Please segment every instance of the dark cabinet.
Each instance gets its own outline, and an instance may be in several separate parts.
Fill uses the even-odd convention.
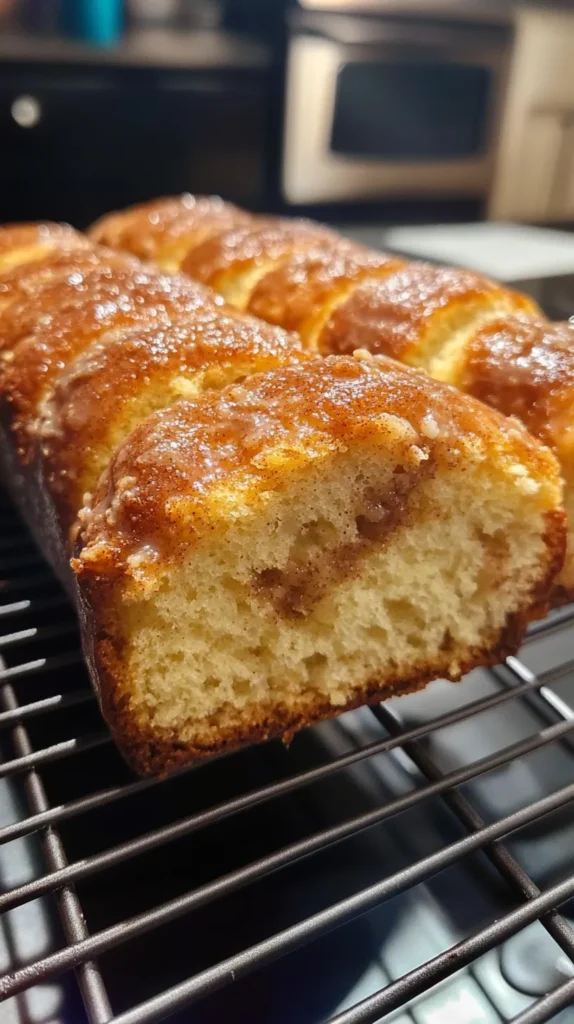
[[[0,221],[43,218],[70,220],[81,227],[106,210],[157,195],[184,191],[217,193],[254,209],[265,205],[267,103],[268,95],[262,75],[251,72],[150,72],[130,69],[106,70],[5,68],[0,70]]]

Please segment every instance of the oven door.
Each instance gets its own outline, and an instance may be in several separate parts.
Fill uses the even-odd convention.
[[[350,18],[335,15],[321,17],[321,29],[294,32],[289,45],[282,175],[283,197],[292,203],[416,196],[479,197],[487,193],[492,170],[492,152],[509,45],[508,31],[498,28],[439,25]]]

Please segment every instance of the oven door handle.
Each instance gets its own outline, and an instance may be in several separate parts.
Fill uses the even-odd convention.
[[[355,18],[337,14],[305,19],[296,33],[318,36],[341,46],[367,46],[371,49],[397,47],[413,50],[461,52],[465,54],[506,49],[511,38],[511,29],[501,25],[490,27],[440,24],[416,21],[403,21],[387,18]]]

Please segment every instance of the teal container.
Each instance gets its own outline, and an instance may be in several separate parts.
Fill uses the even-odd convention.
[[[123,0],[64,0],[62,7],[62,16],[63,28],[66,33],[82,40],[98,46],[110,46],[116,43],[121,37],[123,26]]]

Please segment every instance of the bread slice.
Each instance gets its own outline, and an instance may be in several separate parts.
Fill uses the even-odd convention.
[[[68,225],[48,222],[39,223],[4,224],[0,226],[0,275],[24,264],[42,259],[55,250],[61,252],[78,250],[90,247],[89,241]]]
[[[410,365],[421,367],[434,376],[437,363],[446,350],[459,350],[481,322],[508,313],[521,311],[540,312],[533,300],[471,271],[413,262],[378,280],[366,280],[355,288],[344,303],[337,306],[321,332],[317,342],[322,353],[350,352],[358,348],[390,356]]]
[[[117,271],[136,271],[142,268],[141,262],[124,252],[101,249],[97,250],[88,243],[89,248],[70,251],[54,250],[44,258],[24,263],[0,274],[0,349],[11,346],[15,338],[15,329],[21,337],[29,330],[36,327],[41,316],[48,317],[56,311],[60,313],[74,303],[75,299],[82,296],[90,284],[99,279],[107,279]],[[157,277],[157,268],[151,267],[151,272]]]
[[[247,307],[251,293],[259,280],[294,253],[303,252],[321,242],[330,239],[333,244],[338,244],[338,236],[326,227],[306,219],[254,218],[250,224],[216,234],[201,244],[190,248],[180,269],[194,279],[209,285],[222,294],[230,304],[242,310]]]
[[[151,415],[117,452],[89,507],[83,509],[75,567],[86,650],[106,717],[126,755],[139,772],[166,772],[193,759],[277,735],[288,737],[300,726],[360,704],[417,688],[440,674],[455,679],[471,666],[493,662],[515,650],[528,618],[543,611],[551,581],[564,555],[564,516],[555,457],[516,423],[413,370],[384,359],[334,357],[274,370]]]
[[[180,275],[166,275],[133,259],[123,264],[123,256],[102,250],[93,251],[88,266],[74,260],[68,268],[64,281],[57,273],[55,283],[35,270],[32,281],[25,273],[28,293],[26,298],[16,297],[0,315],[0,389],[2,417],[15,435],[19,452],[24,458],[36,431],[38,406],[58,376],[72,360],[109,331],[142,324],[170,325],[180,318],[190,318],[202,307],[219,308],[224,302],[201,286]]]
[[[188,250],[215,234],[254,221],[253,216],[224,201],[217,196],[203,197],[185,193],[180,196],[164,198],[133,206],[124,211],[104,216],[92,226],[89,233],[92,241],[112,248],[125,249],[145,260],[152,259],[163,269],[169,271],[178,270]]]
[[[518,315],[499,318],[479,328],[463,351],[453,354],[450,362],[443,360],[442,374],[445,379],[503,413],[518,417],[534,436],[553,449],[560,463],[565,486],[564,501],[570,525],[567,553],[564,567],[558,579],[554,604],[574,599],[574,325],[568,322],[550,323],[544,319]]]
[[[195,308],[173,316],[170,323],[163,322],[152,310],[147,322],[142,316],[140,325],[121,328],[101,335],[68,364],[39,405],[35,433],[42,450],[43,474],[57,505],[59,516],[67,529],[71,526],[78,510],[96,486],[115,449],[141,421],[153,412],[171,404],[183,397],[192,397],[212,388],[216,389],[254,373],[306,358],[297,337],[211,302],[203,302]]]
[[[281,261],[275,268],[262,275],[251,292],[247,307],[250,312],[266,321],[299,333],[307,349],[315,350],[323,327],[335,309],[345,301],[360,280],[384,277],[404,266],[404,260],[381,252],[376,252],[341,238],[321,240],[311,248],[302,252],[297,251]]]

